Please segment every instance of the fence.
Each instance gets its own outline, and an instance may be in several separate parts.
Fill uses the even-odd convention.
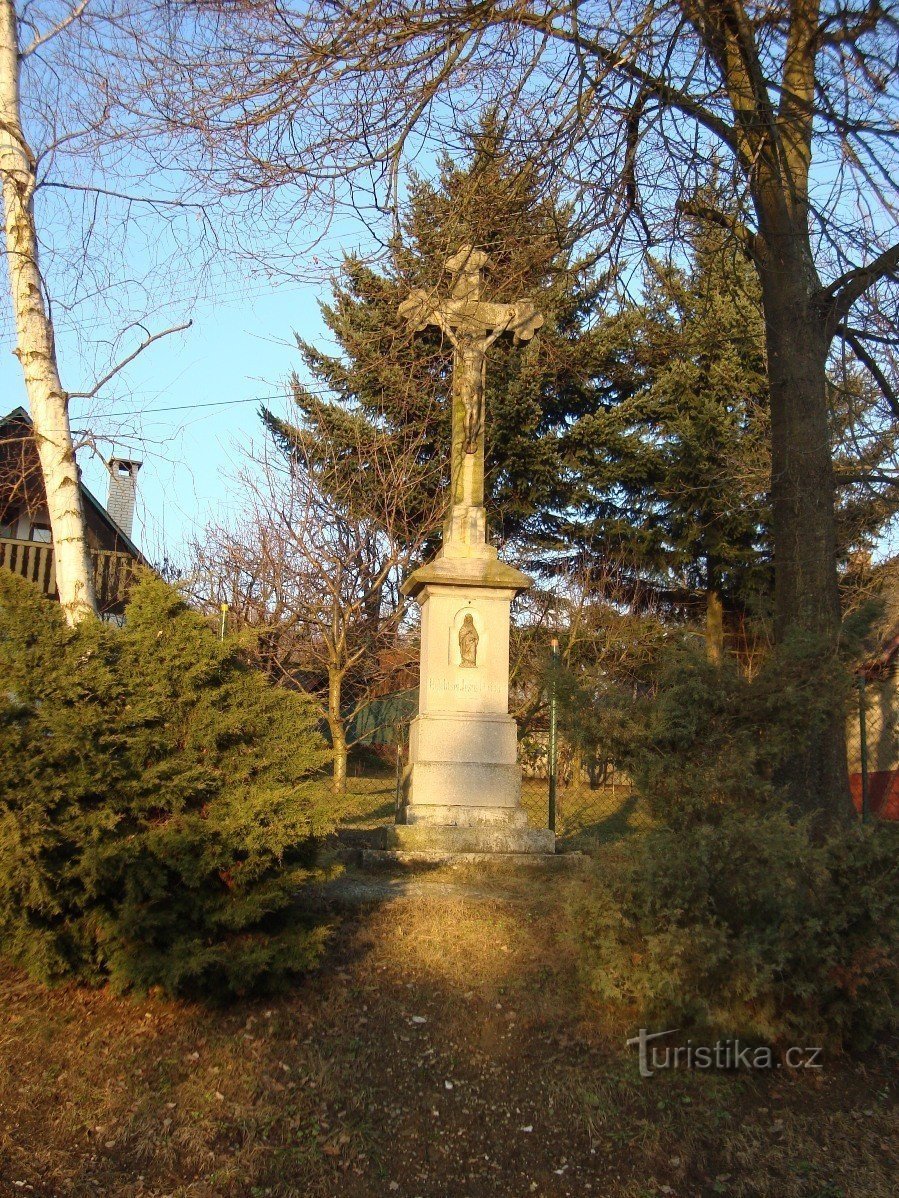
[[[887,662],[878,662],[857,674],[857,700],[848,722],[847,743],[850,783],[854,805],[863,820],[899,820],[899,687],[897,683],[897,661],[895,657]]]
[[[557,731],[551,705],[548,718],[519,737],[519,759],[522,769],[522,802],[532,827],[551,827],[566,847],[621,840],[649,824],[649,814],[626,774],[598,754],[589,754],[571,745]],[[899,822],[899,654],[894,664],[859,676],[857,696],[846,728],[852,798],[861,819]],[[349,777],[342,822],[363,826],[393,821],[402,798],[404,775],[407,764],[409,724],[417,710],[417,690],[412,689],[383,697],[361,713],[353,737],[368,751],[355,754]]]
[[[585,841],[620,839],[647,822],[647,817],[626,775],[598,757],[578,753],[556,733],[551,720],[530,727],[519,739],[519,758],[522,768],[522,803],[532,827],[551,827],[565,844],[572,846]],[[348,772],[346,797],[343,801],[342,822],[351,826],[367,826],[392,821],[402,800],[408,756],[409,726],[418,709],[418,690],[414,688],[376,698],[358,713],[348,737],[356,746]]]
[[[648,823],[648,813],[626,774],[608,762],[584,761],[563,742],[557,742],[557,760],[555,776],[550,772],[548,760],[546,768],[533,772],[524,764],[522,783],[522,802],[534,827],[551,827],[563,842],[573,847],[582,842],[605,842],[626,837]],[[522,745],[522,751],[532,746]]]

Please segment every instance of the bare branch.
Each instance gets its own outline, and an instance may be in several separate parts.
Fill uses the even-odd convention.
[[[69,399],[93,399],[106,384],[132,362],[145,350],[155,342],[169,335],[186,330],[192,326],[192,319],[187,322],[171,327],[154,334],[149,334],[146,338],[134,351],[121,361],[99,380],[94,385],[90,390],[82,392],[72,392],[68,394]]]
[[[845,319],[854,303],[872,286],[885,277],[896,278],[899,267],[899,243],[880,253],[866,266],[850,270],[812,297],[811,303],[825,315],[830,336],[836,332],[838,327]]]
[[[521,26],[546,30],[554,39],[571,44],[576,50],[593,55],[604,67],[629,79],[664,104],[672,107],[691,117],[719,139],[735,153],[740,153],[740,137],[737,130],[688,93],[665,80],[640,67],[631,56],[616,54],[595,39],[584,35],[577,20],[577,5],[572,5],[572,21],[570,29],[547,21],[542,15],[519,17]]]
[[[37,36],[32,41],[24,50],[20,51],[19,57],[22,61],[66,29],[82,15],[88,6],[89,0],[80,0],[79,4],[66,17],[44,33]]]
[[[164,207],[186,209],[205,210],[208,205],[202,202],[154,195],[139,195],[116,190],[97,185],[88,185],[74,184],[57,180],[42,180],[38,185],[38,190],[54,189],[102,196],[131,203],[145,204],[154,207]]]
[[[686,216],[717,226],[733,236],[745,257],[751,262],[757,262],[757,235],[747,226],[734,216],[695,199],[685,199],[677,203],[678,211]]]
[[[888,405],[893,416],[899,420],[899,394],[889,381],[874,357],[865,347],[858,336],[843,325],[837,332],[850,347],[858,360],[868,371],[876,383]]]

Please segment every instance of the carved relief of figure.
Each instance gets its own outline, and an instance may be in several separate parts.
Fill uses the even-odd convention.
[[[464,449],[466,454],[476,454],[484,423],[485,388],[486,378],[486,356],[481,346],[468,339],[468,343],[462,346],[457,358],[461,363],[462,368],[467,370],[467,383],[461,388],[464,411]]]
[[[477,666],[477,650],[479,639],[479,635],[474,624],[472,613],[466,613],[459,632],[460,662],[461,667],[473,668]]]

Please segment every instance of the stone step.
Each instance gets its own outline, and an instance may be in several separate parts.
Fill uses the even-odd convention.
[[[496,870],[551,872],[578,871],[587,868],[590,859],[580,852],[559,853],[509,852],[465,852],[417,851],[394,849],[384,850],[362,849],[356,862],[363,868],[371,870],[398,869],[413,871],[440,868],[486,868]]]
[[[555,836],[550,830],[494,824],[484,824],[477,826],[437,826],[421,824],[387,826],[382,829],[380,849],[449,853],[552,854],[555,850]]]
[[[406,826],[438,826],[477,827],[485,825],[499,825],[509,827],[525,827],[527,823],[527,815],[520,806],[477,806],[445,804],[426,804],[416,803],[406,807],[404,813]]]

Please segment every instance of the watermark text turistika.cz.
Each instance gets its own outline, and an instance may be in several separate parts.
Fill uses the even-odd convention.
[[[784,1066],[791,1069],[819,1069],[823,1067],[821,1059],[822,1047],[791,1046],[778,1055],[768,1046],[742,1045],[738,1039],[722,1039],[710,1044],[695,1044],[692,1040],[676,1045],[656,1043],[664,1037],[672,1035],[679,1029],[669,1029],[655,1033],[641,1027],[637,1036],[625,1041],[628,1048],[637,1045],[640,1075],[651,1078],[657,1071],[678,1069],[767,1070]]]

